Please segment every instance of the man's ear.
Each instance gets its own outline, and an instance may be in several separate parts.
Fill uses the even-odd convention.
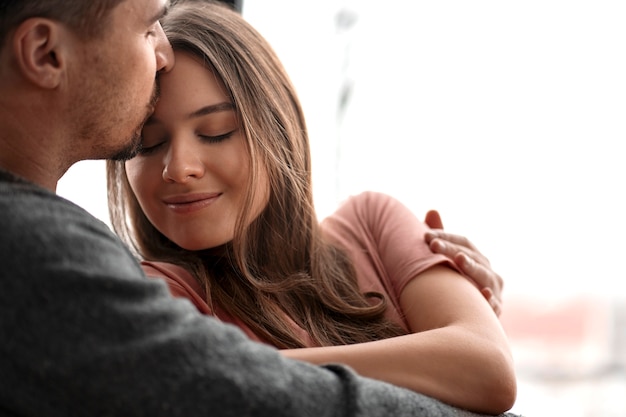
[[[21,23],[14,34],[12,44],[16,63],[23,76],[33,83],[43,88],[56,88],[59,84],[65,71],[62,43],[66,31],[59,23],[49,19],[36,17],[28,19]]]

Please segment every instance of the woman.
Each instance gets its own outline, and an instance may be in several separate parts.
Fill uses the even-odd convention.
[[[499,413],[509,409],[515,400],[515,379],[510,351],[502,327],[481,294],[444,255],[432,253],[424,239],[427,228],[396,200],[378,193],[366,193],[349,199],[338,211],[319,225],[313,208],[309,146],[303,114],[290,80],[267,42],[236,13],[211,2],[183,1],[174,6],[162,23],[176,53],[175,69],[160,76],[161,99],[142,133],[142,151],[129,162],[108,162],[110,210],[114,229],[140,255],[147,275],[166,279],[174,295],[187,297],[203,312],[239,326],[252,338],[278,347],[288,357],[316,363],[340,362],[352,366],[357,372],[418,391],[459,407],[485,413]]]

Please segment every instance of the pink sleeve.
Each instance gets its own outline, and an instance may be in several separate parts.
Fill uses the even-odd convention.
[[[363,286],[377,287],[373,280],[379,280],[386,292],[392,295],[397,308],[399,297],[406,285],[419,274],[438,264],[444,264],[457,269],[445,256],[432,253],[423,236],[429,228],[421,221],[405,206],[397,200],[387,195],[375,192],[365,192],[347,200],[335,213],[323,222],[324,231],[334,239],[339,242],[351,252],[357,271],[359,282],[363,290],[369,290]]]

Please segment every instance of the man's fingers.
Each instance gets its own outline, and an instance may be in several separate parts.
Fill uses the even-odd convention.
[[[440,238],[439,234],[434,234],[431,232],[426,232],[425,237],[426,242],[430,245],[430,247],[433,252],[442,254],[452,259],[458,255],[463,254],[478,263],[482,264],[486,267],[490,266],[489,260],[476,249],[471,248],[461,244],[451,242],[450,240]]]
[[[468,254],[464,252],[457,246],[441,240],[440,239],[436,239],[430,242],[431,251],[441,254],[454,261],[464,274],[476,282],[480,288],[487,287],[492,288],[499,283],[495,279],[493,271],[486,266],[481,264],[475,260]]]
[[[455,257],[460,251],[458,246],[450,243],[438,238],[429,236],[427,232],[426,239],[427,243],[428,242],[431,249],[435,253],[441,254],[452,260],[454,260]],[[429,240],[429,237],[432,237],[432,240]]]
[[[465,253],[458,253],[454,258],[455,262],[467,276],[473,279],[478,284],[479,288],[490,288],[495,297],[499,300],[501,296],[502,280],[500,276],[494,272],[488,267],[477,262]]]
[[[466,237],[447,233],[443,231],[443,224],[439,213],[435,210],[429,210],[425,217],[425,224],[429,226],[430,230],[425,233],[425,239],[433,252],[441,254],[454,261],[464,275],[475,282],[483,295],[490,305],[497,316],[500,316],[502,309],[501,293],[503,285],[503,279],[491,269],[489,261]]]
[[[502,304],[500,300],[494,295],[490,288],[484,287],[486,288],[481,289],[481,292],[484,297],[489,303],[496,316],[500,317],[502,310]]]
[[[463,236],[449,233],[439,230],[432,230],[427,232],[432,238],[437,238],[442,239],[454,244],[465,247],[473,251],[477,251],[477,249],[470,240]]]
[[[482,267],[470,257],[463,253],[458,253],[454,258],[456,263],[466,275],[470,276],[479,286],[481,288],[486,287],[490,287],[490,280],[486,268]]]

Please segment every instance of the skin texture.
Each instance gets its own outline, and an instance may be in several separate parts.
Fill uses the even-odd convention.
[[[0,141],[0,166],[54,191],[58,180],[72,164],[80,160],[110,158],[131,153],[138,143],[137,134],[141,125],[152,110],[154,102],[156,72],[169,69],[173,63],[173,53],[158,21],[165,9],[165,0],[134,0],[122,2],[111,11],[109,17],[116,30],[106,32],[106,40],[97,38],[88,40],[58,21],[37,17],[26,20],[15,29],[2,52],[2,74],[0,87],[6,92],[0,99],[0,116],[4,131]]]
[[[246,174],[249,166],[235,111],[228,106],[217,106],[221,110],[198,116],[198,110],[229,102],[223,86],[210,70],[186,53],[176,52],[176,67],[161,78],[162,97],[152,118],[144,129],[143,150],[140,155],[126,163],[128,179],[143,210],[156,228],[181,247],[196,250],[213,248],[228,241],[234,234],[234,213],[240,212],[243,192],[249,185]],[[460,407],[487,413],[498,413],[510,409],[515,399],[514,368],[506,337],[500,324],[481,294],[472,283],[460,274],[442,266],[436,266],[416,276],[401,294],[401,306],[409,324],[411,334],[372,342],[349,345],[281,350],[285,356],[318,364],[338,362],[347,364],[363,375],[387,381],[434,397]],[[265,199],[259,199],[255,204],[255,215],[264,207]],[[194,202],[176,206],[172,200]],[[201,195],[212,197],[206,201],[193,197]],[[222,140],[216,141],[205,138],[221,136]],[[258,186],[267,190],[267,184],[262,182]]]
[[[250,165],[237,115],[220,81],[188,54],[177,53],[177,64],[170,73],[162,75],[160,81],[162,95],[168,99],[157,106],[155,114],[150,118],[143,131],[143,149],[137,157],[126,162],[127,175],[132,188],[144,212],[157,229],[182,248],[196,250],[216,247],[232,240],[237,216],[241,209],[247,188]],[[267,176],[263,175],[254,186],[267,192],[259,194],[251,214],[254,219],[266,205],[268,189]]]
[[[116,26],[125,29],[112,32],[107,43],[93,42],[87,44],[79,38],[76,47],[82,57],[81,66],[70,75],[78,80],[74,101],[84,103],[81,108],[73,107],[72,116],[78,122],[76,129],[80,131],[82,136],[87,137],[92,147],[89,151],[109,158],[124,157],[135,150],[140,140],[141,127],[148,116],[152,113],[156,99],[156,77],[149,79],[144,74],[156,74],[166,60],[171,60],[171,49],[158,21],[154,19],[161,17],[161,8],[150,4],[149,0],[137,2],[122,2],[113,12],[112,17],[118,22]],[[98,69],[100,76],[93,76],[86,68]],[[120,142],[112,144],[108,141],[103,141],[104,136]],[[127,132],[132,132],[130,138]]]

